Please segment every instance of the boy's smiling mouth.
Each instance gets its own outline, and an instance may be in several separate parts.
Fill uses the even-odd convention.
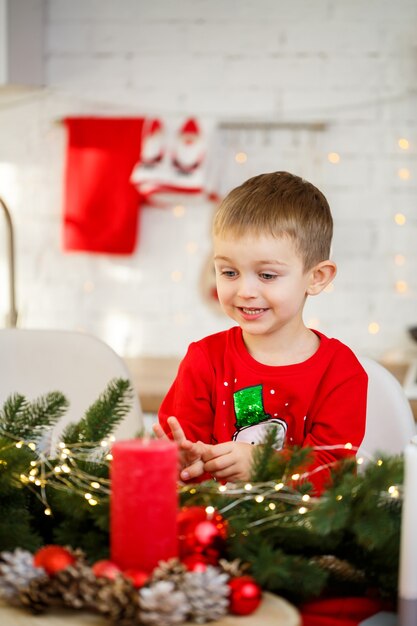
[[[250,316],[254,316],[259,315],[263,313],[269,309],[263,308],[253,308],[239,307],[239,310],[241,310],[243,314]]]

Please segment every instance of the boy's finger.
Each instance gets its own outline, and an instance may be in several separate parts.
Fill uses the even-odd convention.
[[[224,480],[231,481],[239,479],[238,469],[236,463],[224,469],[217,471],[209,472],[214,476],[216,480]],[[204,466],[205,472],[206,470],[206,466]]]
[[[213,445],[206,444],[202,453],[202,461],[206,462],[219,457],[223,456],[231,451],[231,447],[230,442],[225,442],[225,443]]]
[[[159,423],[155,423],[152,427],[154,433],[158,439],[168,439],[168,437],[164,431]]]
[[[204,453],[210,446],[200,441],[197,442],[193,442],[187,439],[183,439],[185,440],[180,444],[180,449],[195,456],[202,457]]]
[[[178,444],[181,444],[186,438],[183,430],[179,422],[176,417],[172,416],[170,416],[167,420],[167,422],[171,430],[173,437],[174,441]]]
[[[217,473],[217,472],[225,470],[235,465],[235,461],[231,459],[229,455],[223,455],[220,457],[214,458],[204,463],[204,471],[213,474]]]
[[[194,463],[188,466],[182,470],[180,476],[182,480],[189,480],[201,476],[204,472],[204,466],[202,461],[200,459]]]

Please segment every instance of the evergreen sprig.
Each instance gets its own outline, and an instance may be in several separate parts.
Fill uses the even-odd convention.
[[[356,462],[348,458],[333,468],[333,485],[319,498],[309,498],[291,485],[291,473],[303,465],[311,450],[294,450],[290,453],[283,453],[280,462],[275,461],[281,456],[268,446],[273,442],[271,437],[257,452],[259,456],[259,475],[265,480],[261,483],[253,481],[248,492],[245,483],[229,486],[221,492],[217,483],[210,482],[182,487],[181,503],[190,506],[212,504],[227,520],[229,527],[227,555],[230,559],[239,558],[250,563],[250,570],[264,588],[288,597],[293,601],[307,599],[324,592],[327,584],[336,585],[333,573],[325,569],[326,560],[319,557],[331,555],[349,565],[353,571],[364,572],[364,580],[337,580],[338,594],[366,593],[365,584],[394,601],[397,595],[401,514],[401,486],[403,479],[403,457],[383,457],[367,464],[361,472],[356,472]],[[295,589],[298,598],[292,596]]]
[[[64,431],[62,437],[63,441],[68,444],[80,443],[84,444],[90,442],[95,445],[110,434],[126,415],[130,408],[133,391],[129,381],[126,379],[117,378],[110,381],[106,389],[86,412],[85,416],[76,423],[70,424]]]
[[[277,427],[273,426],[268,430],[262,445],[258,445],[254,448],[251,472],[251,482],[264,482],[277,477],[282,477],[283,482],[287,482],[293,474],[297,472],[302,473],[303,469],[307,467],[312,460],[312,448],[307,448],[295,447],[277,452],[276,447],[278,432]],[[303,493],[310,490],[311,484],[306,482],[302,488]]]
[[[0,434],[19,439],[35,441],[42,437],[46,430],[54,426],[64,414],[69,405],[68,401],[62,393],[57,391],[53,391],[30,402],[22,395],[17,393],[10,396],[5,402],[0,414]]]
[[[22,482],[21,477],[30,475],[31,463],[40,464],[38,449],[33,444],[49,432],[65,412],[69,403],[61,392],[51,392],[31,402],[19,394],[14,394],[7,399],[0,412],[0,531],[0,551],[20,547],[31,550],[43,544],[57,541],[84,549],[92,559],[108,553],[109,537],[108,533],[109,519],[108,497],[104,494],[95,508],[90,506],[84,497],[77,474],[79,469],[84,481],[88,475],[91,480],[109,479],[109,462],[102,455],[84,454],[77,460],[77,445],[79,450],[103,450],[100,445],[103,438],[109,436],[130,409],[132,389],[128,380],[114,378],[77,424],[70,424],[65,431],[64,440],[75,451],[73,473],[68,474],[64,483],[52,474],[43,487],[39,487],[27,480]],[[50,471],[62,462],[59,456],[49,456],[44,449],[42,453],[42,461]],[[43,489],[52,512],[51,516],[45,516],[45,495],[40,497],[39,488]]]
[[[233,558],[239,558],[243,561],[251,564],[250,572],[264,589],[279,593],[298,603],[309,598],[317,596],[322,592],[329,578],[329,574],[321,568],[311,559],[299,554],[292,554],[281,548],[272,549],[269,541],[263,537],[257,537],[256,545],[253,541],[243,542],[233,542],[233,547],[230,554]]]

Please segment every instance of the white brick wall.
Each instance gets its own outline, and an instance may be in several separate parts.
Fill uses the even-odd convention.
[[[335,218],[334,258],[340,266],[333,290],[308,301],[305,318],[331,335],[339,337],[359,352],[377,356],[416,352],[405,329],[417,323],[417,172],[416,31],[417,5],[414,0],[348,0],[141,0],[48,0],[45,57],[47,85],[44,90],[13,92],[0,90],[0,192],[11,208],[16,229],[18,310],[22,327],[82,328],[103,337],[124,355],[181,355],[190,341],[230,325],[206,305],[200,296],[201,271],[210,252],[209,227],[212,207],[200,198],[180,199],[186,206],[185,216],[176,219],[171,209],[142,208],[139,247],[131,257],[61,253],[62,175],[66,133],[54,122],[65,115],[89,114],[185,116],[191,114],[213,121],[245,119],[326,123],[325,132],[283,131],[232,134],[220,154],[224,187],[262,170],[288,169],[312,179],[328,196]],[[0,316],[7,308],[3,254],[0,261]],[[233,162],[234,149],[247,150],[248,162],[239,169]],[[338,152],[341,162],[335,166],[326,159],[329,152]],[[394,287],[398,280],[407,281],[408,291],[399,294]],[[404,136],[411,142],[409,150],[400,150],[397,141]],[[397,212],[405,213],[406,223],[399,227],[393,219]],[[381,330],[373,336],[368,331],[368,323],[376,321]],[[398,174],[400,169],[408,168],[411,177],[403,181]],[[4,226],[0,219],[0,250],[4,250]],[[395,265],[394,256],[405,255],[405,265]],[[171,272],[181,271],[182,280],[173,282]],[[189,242],[197,244],[194,252],[186,251]]]

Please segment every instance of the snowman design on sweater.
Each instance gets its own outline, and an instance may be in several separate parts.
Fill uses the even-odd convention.
[[[249,443],[254,445],[262,443],[267,435],[268,431],[272,428],[276,428],[276,441],[274,447],[277,449],[282,449],[285,441],[287,430],[287,424],[284,420],[277,417],[273,417],[265,412],[263,402],[262,385],[260,384],[239,390],[233,394],[234,409],[236,420],[236,430],[231,438],[235,441]]]

